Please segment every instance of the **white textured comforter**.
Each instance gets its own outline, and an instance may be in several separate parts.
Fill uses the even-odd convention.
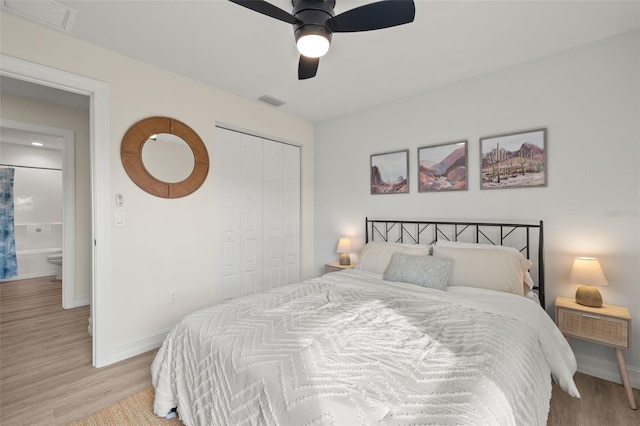
[[[152,377],[156,392],[154,412],[163,417],[175,406],[183,422],[188,425],[367,425],[386,424],[545,425],[551,392],[551,375],[570,395],[579,396],[572,378],[576,368],[574,355],[562,335],[544,311],[532,301],[520,296],[460,287],[444,292],[407,284],[383,282],[379,275],[352,270],[332,274],[203,309],[186,317],[172,329],[152,364]]]

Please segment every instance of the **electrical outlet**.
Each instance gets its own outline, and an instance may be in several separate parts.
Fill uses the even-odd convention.
[[[177,292],[176,290],[172,290],[170,293],[170,299],[169,303],[171,304],[175,304],[177,301]]]

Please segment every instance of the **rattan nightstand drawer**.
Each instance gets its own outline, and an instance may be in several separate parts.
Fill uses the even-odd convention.
[[[564,308],[557,308],[557,323],[559,328],[565,335],[577,337],[602,343],[613,346],[624,348],[630,348],[629,331],[629,321],[622,319],[578,311]]]

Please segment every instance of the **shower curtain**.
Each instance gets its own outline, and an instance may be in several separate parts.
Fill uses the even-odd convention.
[[[15,243],[14,211],[13,188],[14,176],[15,170],[12,168],[0,168],[0,234],[3,238],[0,242],[0,280],[18,275]]]

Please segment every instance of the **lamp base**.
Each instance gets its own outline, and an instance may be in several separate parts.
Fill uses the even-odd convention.
[[[351,263],[349,255],[346,253],[342,253],[340,257],[340,265],[350,265]]]
[[[583,285],[578,288],[576,292],[575,299],[577,303],[586,306],[599,308],[603,306],[602,298],[600,293],[596,287],[587,285]]]

